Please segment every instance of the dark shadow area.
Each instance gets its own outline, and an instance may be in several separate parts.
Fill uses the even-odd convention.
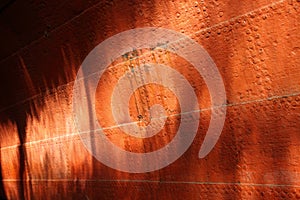
[[[0,2],[0,14],[7,8],[15,2],[17,0],[4,0]]]
[[[0,199],[6,200],[7,199],[5,191],[3,181],[2,183],[3,179],[2,175],[2,171],[1,162],[0,165]],[[1,159],[1,149],[0,151],[0,161]]]
[[[24,182],[26,175],[26,166],[28,166],[27,154],[26,153],[26,148],[24,145],[26,138],[27,133],[26,132],[26,127],[27,113],[19,113],[19,114],[18,118],[15,118],[15,119],[17,126],[18,135],[20,143],[19,148],[18,146],[19,156],[19,167],[20,187],[20,199],[26,199],[26,193],[27,191],[25,189],[26,182]],[[29,178],[28,184],[29,182],[30,197],[32,197],[32,187],[31,182],[30,173],[28,170],[28,180]],[[24,107],[21,108],[24,109]]]

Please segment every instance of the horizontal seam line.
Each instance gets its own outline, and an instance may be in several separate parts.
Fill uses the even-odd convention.
[[[278,99],[286,98],[300,95],[300,92],[296,93],[293,93],[288,95],[276,96],[271,97],[264,99],[260,99],[251,101],[239,102],[241,103],[222,105],[218,107],[208,108],[182,113],[176,114],[174,114],[167,117],[174,117],[187,114],[199,112],[199,113],[211,110],[216,108],[225,107],[230,107],[246,105],[252,103],[256,103]],[[119,124],[119,125],[107,127],[99,129],[89,130],[91,131],[80,132],[72,133],[55,137],[43,139],[41,140],[32,141],[24,143],[23,145],[27,146],[48,141],[70,137],[76,136],[81,134],[85,134],[93,131],[106,130],[117,128],[123,125],[124,127],[124,124]],[[0,150],[3,150],[12,148],[16,148],[20,146],[20,144],[16,144],[18,145],[4,146],[6,147],[0,147]],[[137,123],[138,122],[133,122],[131,123],[127,123],[128,125]]]
[[[187,181],[169,181],[149,180],[135,180],[121,179],[117,180],[97,179],[28,179],[24,180],[18,179],[4,179],[1,181],[8,182],[31,182],[29,181],[36,182],[47,182],[45,181],[54,182],[117,182],[121,183],[124,182],[131,183],[129,182],[138,183],[149,183],[170,184],[185,184],[206,185],[231,185],[246,186],[250,186],[271,187],[300,187],[300,185],[284,184],[268,184],[250,183],[230,182],[207,182]]]

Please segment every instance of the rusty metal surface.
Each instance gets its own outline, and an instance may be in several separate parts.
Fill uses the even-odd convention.
[[[138,1],[134,3],[130,1],[90,1],[86,3],[79,1],[66,1],[56,5],[56,3],[18,2],[13,3],[0,13],[1,39],[5,45],[1,48],[1,91],[0,106],[1,187],[8,199],[180,199],[300,199],[300,193],[300,23],[300,2],[295,0],[269,1],[264,0],[236,2],[225,0],[203,1]],[[222,133],[215,147],[205,158],[199,159],[198,154],[210,121],[210,95],[204,80],[184,59],[166,51],[144,49],[131,59],[120,58],[114,61],[99,82],[96,97],[97,120],[108,129],[104,132],[114,144],[128,151],[141,152],[149,152],[162,147],[173,138],[179,125],[179,117],[170,118],[168,123],[158,135],[149,139],[137,139],[129,137],[116,128],[108,128],[115,125],[109,101],[117,81],[130,66],[135,66],[144,61],[169,65],[180,72],[190,82],[196,93],[201,112],[201,117],[197,134],[191,146],[180,158],[170,165],[157,171],[136,174],[123,172],[105,166],[91,155],[84,146],[79,136],[72,111],[72,92],[76,74],[84,59],[93,48],[107,38],[123,31],[145,26],[163,27],[186,34],[205,48],[216,64],[224,81],[227,98],[227,111],[225,123]],[[135,92],[135,96],[130,99],[129,108],[132,119],[138,121],[142,117],[147,125],[149,106],[159,102],[169,114],[180,113],[176,98],[168,89],[154,85],[149,85]],[[24,19],[12,17],[20,10]]]

